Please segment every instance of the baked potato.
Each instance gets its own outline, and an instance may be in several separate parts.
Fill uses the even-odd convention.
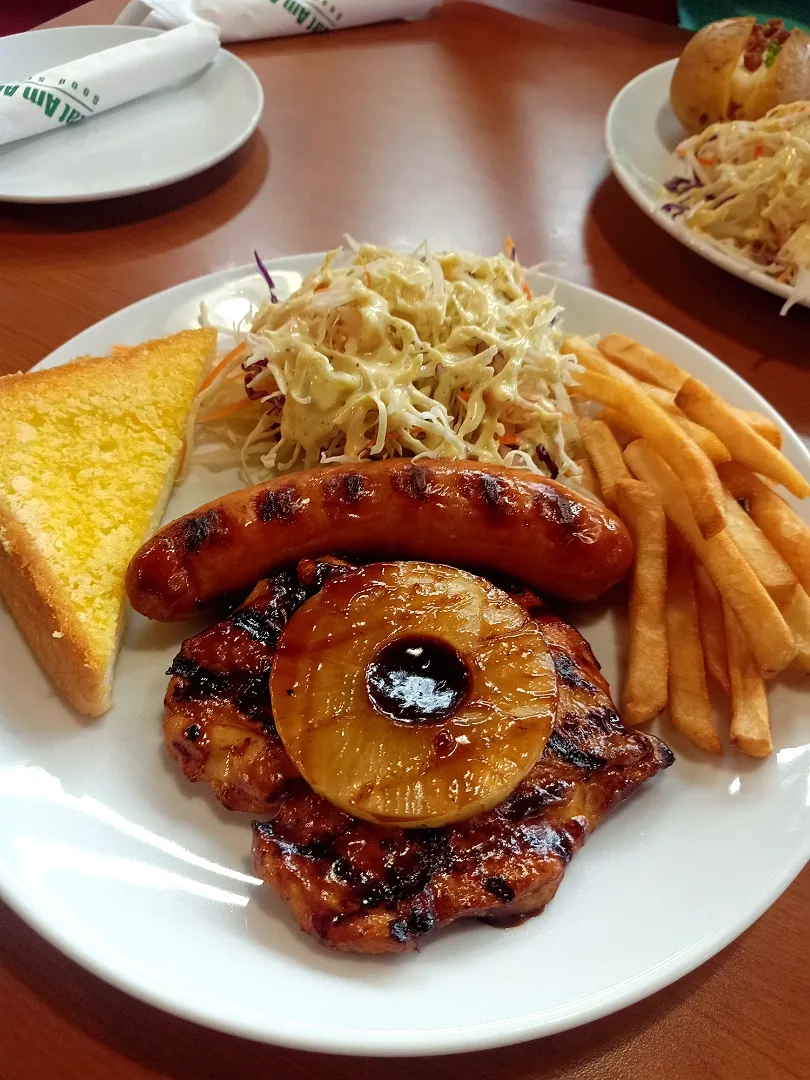
[[[810,36],[798,28],[788,31],[779,19],[772,19],[764,24],[758,24],[754,15],[717,21],[699,30],[688,43],[680,58],[671,82],[670,99],[673,111],[690,134],[698,133],[713,123],[737,119],[757,120],[775,106],[810,98]]]

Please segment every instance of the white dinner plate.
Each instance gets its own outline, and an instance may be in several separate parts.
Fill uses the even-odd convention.
[[[647,70],[628,83],[615,97],[607,114],[605,135],[607,152],[611,167],[620,184],[644,213],[676,239],[708,260],[738,277],[772,293],[787,298],[793,294],[789,286],[779,282],[733,251],[719,246],[684,225],[680,218],[674,218],[660,209],[661,200],[667,195],[663,185],[667,179],[683,173],[682,165],[674,153],[676,146],[687,134],[673,113],[669,101],[669,86],[677,61],[672,59]],[[809,307],[810,300],[799,301]]]
[[[162,187],[201,172],[230,155],[248,139],[259,122],[263,106],[263,89],[251,67],[223,48],[207,68],[179,84],[113,109],[81,124],[0,146],[0,200],[33,203],[79,202],[117,197]],[[0,38],[0,79],[6,83],[114,46],[160,33],[152,29],[111,25],[52,28]]]
[[[45,937],[100,976],[155,1005],[215,1028],[302,1049],[376,1055],[454,1052],[518,1042],[587,1022],[653,993],[700,964],[748,927],[781,893],[810,856],[810,709],[797,680],[771,688],[775,755],[759,762],[729,751],[720,760],[701,754],[663,724],[659,729],[678,759],[606,820],[571,862],[559,891],[544,914],[508,931],[471,921],[436,934],[417,954],[369,958],[334,953],[299,931],[287,909],[252,874],[250,817],[222,809],[204,784],[189,785],[162,746],[161,720],[167,668],[189,626],[132,620],[117,670],[114,708],[98,721],[82,721],[67,708],[42,674],[7,612],[0,610],[0,886],[4,898]],[[46,367],[193,326],[203,299],[219,321],[234,322],[267,293],[255,269],[239,266],[178,286],[123,310],[77,336],[46,359]],[[557,284],[567,328],[581,332],[616,331],[632,335],[705,379],[736,405],[759,409],[781,423],[788,459],[810,475],[810,457],[798,439],[757,393],[702,348],[638,311],[575,284]],[[620,613],[592,604],[574,615],[593,646],[615,691],[624,632]],[[196,466],[169,506],[169,518],[234,487],[236,478]],[[269,263],[277,287],[285,295],[320,257],[298,256]],[[550,288],[554,279],[538,276],[535,288]]]

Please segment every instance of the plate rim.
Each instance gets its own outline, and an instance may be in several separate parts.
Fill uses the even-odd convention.
[[[157,191],[205,172],[228,158],[250,139],[258,127],[264,110],[264,92],[262,84],[253,68],[222,43],[219,54],[226,57],[224,64],[233,63],[245,71],[256,92],[256,106],[249,120],[240,132],[203,165],[194,165],[180,170],[169,179],[106,189],[102,192],[97,192],[74,195],[45,195],[7,194],[2,190],[2,172],[0,168],[0,203],[35,205],[64,205],[99,202],[141,194],[150,191]],[[85,25],[75,25],[37,28],[8,36],[2,40],[6,42],[39,34],[75,36],[87,31],[100,30],[117,32],[122,31],[132,40],[156,36],[164,32],[156,28],[94,23]],[[128,102],[116,108],[127,108]]]
[[[283,1021],[276,1029],[230,1014],[223,1017],[200,1005],[184,1001],[130,966],[123,972],[104,948],[93,951],[83,938],[72,937],[66,924],[53,926],[46,903],[33,894],[6,863],[0,860],[0,896],[28,926],[79,965],[111,985],[166,1012],[201,1025],[252,1040],[299,1050],[356,1056],[371,1055],[379,1057],[431,1056],[489,1049],[526,1042],[587,1024],[646,998],[683,977],[716,954],[751,926],[784,892],[810,859],[810,834],[803,847],[799,842],[787,869],[750,910],[708,941],[703,937],[657,968],[635,975],[620,986],[604,989],[576,1006],[562,1005],[553,1010],[482,1023],[436,1029],[362,1029]],[[798,448],[804,471],[810,475],[810,451],[802,438],[759,392],[724,362],[684,334],[643,311],[595,289],[548,274],[536,274],[551,286],[558,283],[585,297],[593,296],[640,316],[643,321],[687,342],[691,349],[724,368],[773,417],[783,425],[793,449]],[[147,306],[157,298],[194,288],[202,295],[208,289],[224,286],[230,281],[259,272],[248,262],[218,270],[176,284],[137,301],[88,326],[42,359],[32,370],[68,363],[76,340],[122,315]],[[267,267],[281,269],[291,261],[316,263],[324,253],[302,253],[265,259]]]
[[[665,69],[673,71],[678,61],[674,58],[664,61],[641,72],[623,86],[613,98],[606,114],[604,132],[604,138],[607,157],[613,174],[625,192],[646,216],[681,244],[713,264],[744,281],[772,294],[787,299],[792,299],[792,290],[783,283],[778,282],[743,259],[719,248],[692,232],[678,226],[675,220],[660,212],[657,206],[637,183],[622,159],[623,152],[612,136],[616,117],[638,84]],[[810,300],[796,300],[803,306],[810,306]]]

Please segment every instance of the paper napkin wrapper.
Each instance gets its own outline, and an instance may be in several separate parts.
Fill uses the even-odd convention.
[[[76,124],[129,101],[166,88],[200,71],[212,61],[219,48],[219,32],[212,23],[193,22],[167,32],[113,47],[22,79],[0,84],[0,145],[24,138]]]
[[[441,0],[131,0],[117,20],[121,24],[165,28],[173,28],[198,20],[205,20],[219,27],[222,42],[230,42],[335,30],[395,19],[416,19],[425,16]]]

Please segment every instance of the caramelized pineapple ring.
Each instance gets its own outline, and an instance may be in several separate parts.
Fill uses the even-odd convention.
[[[528,773],[545,748],[557,707],[557,685],[553,661],[539,628],[521,607],[503,591],[481,578],[448,566],[414,562],[376,563],[328,582],[294,614],[281,635],[271,675],[271,698],[276,727],[289,755],[311,787],[347,813],[379,824],[433,828],[465,819],[501,803]]]

